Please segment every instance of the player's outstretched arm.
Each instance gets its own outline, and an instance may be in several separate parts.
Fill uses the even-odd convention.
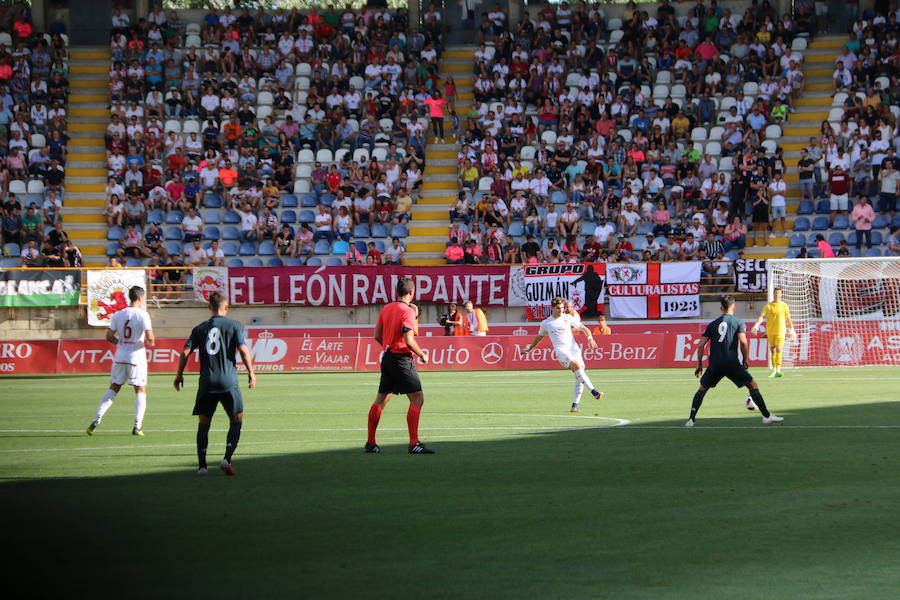
[[[543,338],[544,336],[539,333],[535,337],[532,341],[527,348],[522,351],[522,354],[526,354],[530,353],[533,349],[537,347],[537,346]]]
[[[578,329],[587,337],[588,343],[589,348],[593,349],[597,349],[597,344],[590,329],[582,323]]]
[[[703,371],[703,358],[705,351],[705,349],[710,340],[707,337],[703,336],[701,338],[701,342],[697,350],[698,365],[694,373],[695,377],[700,377]]]
[[[248,386],[250,390],[256,387],[256,377],[252,362],[252,359],[248,347],[244,344],[238,346],[238,351],[244,364],[248,374]]]
[[[416,340],[414,331],[409,330],[404,332],[404,342],[409,349],[420,358],[423,364],[427,364],[428,360],[427,356],[419,346]]]
[[[183,373],[188,361],[192,348],[187,345],[182,351],[179,357],[179,362],[176,376],[174,382],[174,387],[178,392],[183,385]]]
[[[765,307],[763,311],[760,315],[756,321],[751,329],[752,333],[756,334],[759,330],[759,327],[765,318]]]

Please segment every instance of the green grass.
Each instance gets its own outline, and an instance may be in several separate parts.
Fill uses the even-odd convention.
[[[130,436],[134,393],[124,391],[93,438],[83,434],[108,379],[100,376],[0,378],[0,492],[7,573],[30,586],[34,597],[197,598],[767,598],[896,598],[900,583],[898,442],[900,370],[802,370],[760,385],[770,407],[787,420],[784,427],[767,428],[741,406],[745,393],[725,383],[708,395],[694,430],[682,428],[696,384],[689,370],[592,371],[591,376],[608,397],[598,403],[586,394],[582,415],[568,414],[573,377],[562,370],[525,373],[426,373],[421,437],[439,453],[429,457],[406,454],[406,398],[396,399],[385,411],[381,425],[382,455],[363,455],[366,415],[377,381],[377,374],[261,374],[259,389],[245,393],[246,421],[232,479],[215,470],[205,478],[195,477],[195,418],[190,416],[196,379],[180,395],[171,388],[171,376],[151,376],[145,438]],[[223,449],[226,419],[219,414],[210,436],[211,464]],[[613,418],[632,422],[613,428]]]

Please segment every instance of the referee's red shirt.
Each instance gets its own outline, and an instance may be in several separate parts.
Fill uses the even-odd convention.
[[[415,331],[415,310],[406,303],[398,301],[386,305],[379,314],[378,323],[381,327],[384,350],[392,353],[413,354],[405,343],[403,336],[405,331]]]

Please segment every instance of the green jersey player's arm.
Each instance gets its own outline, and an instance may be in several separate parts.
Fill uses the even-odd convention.
[[[697,350],[698,361],[698,365],[694,373],[696,377],[700,377],[703,371],[703,358],[705,351],[705,349],[710,340],[710,338],[705,335],[701,337],[701,341],[699,346]],[[746,336],[743,337],[746,339]]]

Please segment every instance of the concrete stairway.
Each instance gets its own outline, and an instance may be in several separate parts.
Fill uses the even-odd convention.
[[[847,38],[845,35],[830,35],[816,38],[802,54],[804,55],[803,69],[805,80],[804,90],[794,104],[796,112],[790,114],[788,121],[783,125],[783,134],[778,144],[783,148],[787,172],[784,178],[788,184],[787,199],[787,226],[789,233],[792,228],[799,205],[800,199],[798,163],[800,158],[800,150],[808,146],[810,137],[819,135],[822,122],[827,120],[833,97],[831,79],[835,59]],[[785,255],[789,241],[789,237],[769,238],[767,246],[754,247],[748,246],[744,254],[749,258],[781,258]]]
[[[66,167],[66,190],[63,217],[64,229],[81,249],[86,266],[102,266],[106,261],[106,236],[107,228],[104,216],[104,192],[106,181],[106,157],[103,135],[109,122],[108,97],[108,77],[110,54],[108,48],[100,46],[78,46],[70,48],[70,70],[69,123],[68,130],[70,138],[68,160]]]
[[[458,141],[452,138],[452,124],[449,115],[445,120],[445,144],[439,144],[430,136],[426,155],[427,165],[417,202],[413,207],[413,219],[410,223],[407,245],[406,262],[410,265],[437,265],[444,264],[443,254],[449,230],[449,207],[456,197],[458,189],[456,160],[458,151]],[[471,108],[473,97],[473,81],[472,68],[476,46],[449,46],[443,55],[443,70],[440,75],[441,81],[449,75],[453,77],[457,87],[455,110],[461,119],[463,131],[465,127],[465,113]]]

